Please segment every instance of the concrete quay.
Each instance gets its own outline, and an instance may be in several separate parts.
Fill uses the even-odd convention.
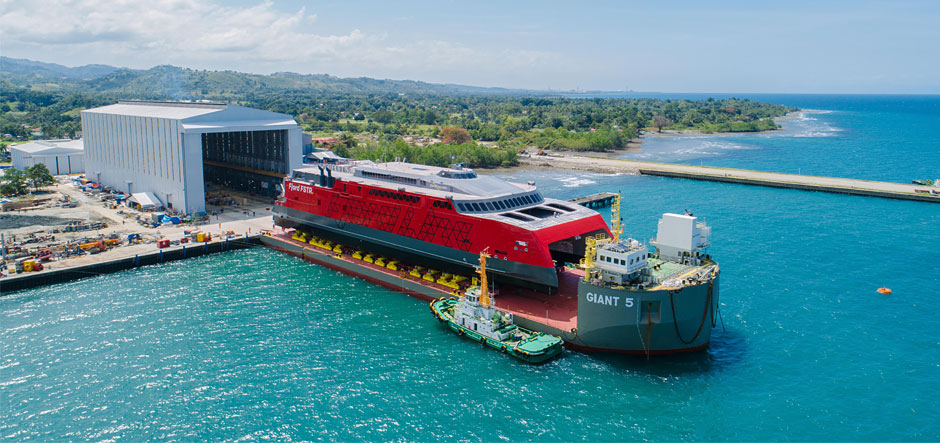
[[[629,173],[742,184],[771,187],[867,196],[927,202],[940,203],[940,195],[930,194],[930,190],[940,190],[940,188],[910,184],[830,177],[792,174],[725,168],[636,161],[606,158],[575,156],[549,156],[521,158],[521,162],[528,165],[555,168],[581,170],[605,173]]]
[[[249,247],[260,244],[259,236],[265,231],[273,229],[273,217],[269,215],[240,219],[238,211],[229,211],[220,223],[200,225],[195,227],[180,225],[158,231],[163,237],[176,240],[183,236],[185,229],[193,229],[212,234],[212,241],[200,243],[191,242],[160,249],[153,243],[148,243],[118,247],[99,254],[64,259],[44,264],[46,268],[42,271],[8,275],[0,279],[0,295],[19,290],[69,281],[154,264]],[[226,241],[225,234],[231,230],[236,236]]]
[[[65,282],[150,265],[196,257],[231,250],[242,249],[260,244],[260,234],[251,234],[228,239],[218,239],[208,242],[183,244],[159,249],[153,244],[144,244],[115,249],[112,254],[103,253],[89,258],[98,258],[98,260],[66,260],[52,263],[51,269],[12,275],[0,279],[0,294],[31,288]]]

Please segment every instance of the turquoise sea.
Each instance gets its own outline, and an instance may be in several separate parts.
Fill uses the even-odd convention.
[[[438,325],[422,302],[264,248],[226,253],[20,292],[0,298],[0,441],[279,440],[539,440],[940,440],[940,205],[663,178],[569,172],[506,171],[497,175],[521,181],[535,180],[546,195],[563,199],[604,190],[623,191],[627,234],[645,240],[653,236],[659,214],[689,209],[713,226],[713,254],[722,265],[721,307],[723,323],[714,332],[712,346],[704,353],[652,359],[572,352],[544,366],[528,366],[461,340]],[[809,114],[779,133],[702,137],[695,141],[655,139],[644,153],[660,160],[903,181],[940,177],[940,97],[776,96],[772,101],[831,112]],[[883,284],[894,289],[890,297],[874,293]]]

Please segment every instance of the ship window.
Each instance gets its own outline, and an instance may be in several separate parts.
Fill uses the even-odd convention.
[[[466,209],[463,203],[458,203],[457,205],[461,212],[466,212]]]
[[[495,207],[494,207],[492,202],[488,202],[484,203],[486,204],[488,210],[493,211],[495,210]]]
[[[479,204],[477,203],[471,203],[472,206],[474,211],[480,211],[482,210]]]

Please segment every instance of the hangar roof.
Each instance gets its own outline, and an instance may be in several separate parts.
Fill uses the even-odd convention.
[[[180,121],[185,129],[202,129],[211,130],[234,126],[256,126],[277,127],[296,126],[295,120],[290,115],[222,103],[202,102],[166,102],[144,101],[120,101],[116,104],[90,109],[82,112],[169,119]]]

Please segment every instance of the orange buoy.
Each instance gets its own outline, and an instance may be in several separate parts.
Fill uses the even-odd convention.
[[[880,287],[882,288],[878,288],[876,292],[877,292],[884,295],[890,295],[892,292],[892,290],[886,287]]]

